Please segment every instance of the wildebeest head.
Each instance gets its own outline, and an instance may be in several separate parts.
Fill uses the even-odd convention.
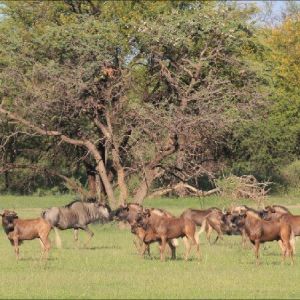
[[[141,212],[137,213],[135,220],[135,223],[139,226],[146,230],[148,228],[149,220],[149,219],[151,215],[151,211],[149,209],[145,209]]]
[[[243,228],[245,224],[245,220],[247,216],[247,211],[243,211],[239,213],[236,213],[232,214],[231,221],[231,226],[232,228],[241,229]]]
[[[16,219],[18,219],[17,213],[13,211],[5,210],[4,210],[2,214],[0,214],[1,217],[2,215],[2,225],[6,233],[8,233],[14,230],[14,225],[13,221]]]
[[[240,234],[240,231],[238,227],[233,223],[232,222],[233,214],[229,211],[227,211],[222,213],[222,217],[221,219],[222,221],[221,226],[222,232],[228,235],[235,235]]]
[[[126,221],[132,224],[135,222],[136,217],[139,212],[143,211],[143,207],[141,205],[134,203],[129,203],[127,204],[121,205],[120,207],[115,210],[111,212],[111,218],[113,218],[119,221]]]
[[[110,217],[111,209],[109,205],[107,204],[102,204],[98,202],[94,202],[96,203],[91,203],[89,204],[93,205],[99,216],[99,218],[105,221],[109,221],[111,219]]]

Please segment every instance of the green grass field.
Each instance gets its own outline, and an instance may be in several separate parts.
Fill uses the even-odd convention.
[[[0,298],[145,298],[278,298],[300,298],[300,249],[296,255],[296,262],[294,266],[281,264],[279,247],[275,242],[267,244],[261,248],[261,265],[256,267],[252,248],[244,251],[241,247],[241,236],[232,237],[228,236],[213,246],[208,245],[203,235],[201,241],[202,261],[198,261],[193,250],[189,261],[183,261],[184,246],[180,240],[177,252],[177,261],[172,261],[168,259],[163,263],[159,261],[158,248],[156,244],[152,245],[152,259],[144,259],[137,255],[133,242],[133,236],[129,230],[119,229],[116,223],[102,225],[90,225],[95,234],[89,248],[85,249],[75,247],[71,230],[60,232],[63,243],[63,249],[56,249],[53,241],[49,261],[45,264],[39,262],[40,246],[38,240],[25,242],[20,248],[21,260],[17,262],[12,247],[3,231],[0,234]],[[65,204],[72,200],[72,196],[54,197],[28,197],[0,196],[0,209],[9,208],[16,210],[22,218],[39,216],[42,208]],[[195,198],[185,199],[158,199],[145,202],[145,206],[165,208],[178,216],[185,208],[192,207],[196,208],[213,206],[226,207],[230,201],[215,197],[200,199]],[[292,198],[279,198],[271,197],[267,203],[278,203],[289,205],[294,213],[300,213],[300,199]],[[79,238],[83,243],[87,237],[85,233],[80,232]],[[49,237],[54,241],[54,232]],[[297,241],[298,250],[300,245]]]

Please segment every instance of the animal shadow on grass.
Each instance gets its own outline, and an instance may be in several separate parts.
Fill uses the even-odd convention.
[[[50,257],[46,260],[42,260],[38,257],[20,257],[19,261],[25,261],[40,262],[55,261],[59,260],[58,259],[57,257]]]
[[[171,259],[170,257],[166,257],[165,260],[165,262],[170,262],[174,261],[172,262],[181,261],[186,261],[183,256],[180,256],[176,257],[176,259]],[[155,261],[160,261],[160,258],[161,257],[153,255],[155,256],[147,256],[144,258],[142,259],[146,260]],[[202,260],[196,257],[191,257],[186,260],[189,262],[195,261],[198,262]]]
[[[100,250],[111,249],[115,249],[119,250],[122,248],[119,246],[94,246],[90,247],[79,247],[79,249],[86,250]]]

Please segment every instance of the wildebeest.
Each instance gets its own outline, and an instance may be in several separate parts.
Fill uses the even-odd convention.
[[[143,213],[145,209],[142,205],[135,203],[128,203],[121,206],[111,213],[111,216],[120,221],[128,222],[131,227],[136,224],[136,220],[139,214]],[[143,239],[142,239],[140,234],[139,234],[134,230],[130,230],[136,237],[139,240],[137,241],[134,240],[134,243],[139,253],[144,255],[146,251],[150,257],[150,252],[149,243],[144,243]],[[165,217],[169,218],[174,216],[172,214],[162,209],[156,208],[149,209],[152,211],[151,220],[155,224],[161,217]],[[175,247],[179,244],[174,240],[170,243]]]
[[[244,212],[250,210],[256,212],[262,219],[265,214],[264,210],[256,210],[247,206],[248,205],[240,205],[232,207],[231,208],[227,210],[227,216],[224,218],[226,223],[230,226],[231,218],[231,216],[235,214],[239,214],[242,212]],[[246,247],[247,235],[245,231],[245,229],[243,226],[239,228],[236,228],[239,233],[241,234],[242,238],[242,246],[245,250]]]
[[[148,210],[146,209],[141,218],[136,222],[146,231],[144,238],[144,242],[148,243],[156,241],[160,244],[160,258],[162,262],[164,259],[164,253],[166,245],[168,244],[170,245],[171,240],[181,237],[187,237],[185,260],[187,260],[191,249],[191,246],[189,242],[196,246],[197,255],[201,255],[200,254],[199,244],[195,238],[196,232],[196,227],[195,223],[190,220],[186,219],[182,217],[177,218],[175,217],[162,217],[158,219],[153,218],[153,211]],[[172,250],[172,258],[175,258],[175,255],[173,255],[174,247],[170,246]]]
[[[15,250],[16,258],[19,259],[19,245],[25,240],[30,240],[34,239],[39,238],[41,245],[42,249],[42,253],[41,258],[45,257],[46,259],[48,256],[48,252],[50,248],[50,242],[48,236],[51,230],[51,226],[48,222],[41,218],[31,219],[19,219],[17,213],[13,211],[5,210],[0,216],[2,216],[2,224],[3,228]]]
[[[267,221],[262,219],[258,213],[255,210],[249,209],[241,212],[232,216],[232,225],[239,227],[244,227],[247,235],[250,241],[255,247],[255,253],[257,265],[259,262],[259,249],[260,243],[271,241],[280,241],[282,244],[281,250],[283,262],[286,256],[290,256],[293,264],[293,253],[290,241],[293,236],[293,234],[291,226],[287,220],[283,218],[279,218],[278,220]]]
[[[240,233],[238,229],[230,227],[230,226],[227,221],[228,213],[229,212],[224,212],[219,209],[213,209],[212,211],[207,214],[202,223],[201,230],[200,228],[199,234],[200,234],[208,227],[207,237],[210,243],[210,236],[213,230],[217,231],[217,236],[214,242],[215,244],[219,238],[223,239],[223,234],[231,235]]]
[[[203,210],[190,208],[185,210],[181,215],[182,218],[188,219],[192,221],[198,226],[202,226],[204,220],[207,215],[214,211],[219,212],[221,212],[220,208],[213,207]],[[216,229],[215,225],[213,228],[208,222],[206,226],[205,225],[206,237],[210,244],[210,237],[213,229],[216,230],[215,227]],[[199,235],[202,231],[200,230],[197,235],[197,241],[199,241]]]
[[[264,218],[267,220],[277,220],[283,216],[285,214],[285,218],[291,225],[294,236],[300,236],[300,216],[298,215],[293,215],[286,207],[279,205],[274,205],[270,206],[266,206],[264,210]],[[292,239],[291,242],[293,250],[294,254],[295,252],[295,239]]]
[[[54,229],[56,234],[56,238],[57,246],[61,248],[61,241],[58,232],[56,228],[63,230],[73,228],[74,230],[74,238],[76,242],[78,239],[78,228],[86,231],[89,236],[89,238],[86,243],[86,244],[90,241],[94,234],[88,227],[88,224],[99,220],[103,221],[107,221],[110,219],[110,215],[111,209],[107,204],[101,204],[98,202],[84,202],[76,200],[63,207],[53,207],[46,210],[42,212],[42,216],[45,220],[49,222]]]

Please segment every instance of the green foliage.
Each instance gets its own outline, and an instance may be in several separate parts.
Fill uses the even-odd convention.
[[[285,166],[281,169],[281,173],[287,185],[293,188],[300,188],[300,160],[297,160]]]
[[[184,173],[208,160],[216,162],[217,167],[211,169],[219,171],[224,163],[226,171],[239,175],[251,173],[259,179],[279,179],[282,167],[299,158],[300,141],[299,56],[299,11],[291,6],[285,20],[275,28],[260,28],[250,19],[257,10],[253,4],[243,9],[233,2],[195,1],[34,1],[26,2],[4,1],[0,11],[4,17],[0,23],[0,97],[2,106],[12,110],[44,128],[58,130],[74,139],[87,138],[100,146],[104,139],[93,122],[96,113],[105,125],[105,113],[100,110],[104,107],[113,114],[114,139],[121,143],[128,128],[132,129],[128,144],[130,148],[122,162],[125,168],[137,170],[128,182],[131,192],[138,186],[143,173],[142,167],[153,160],[166,143],[171,131],[174,136],[184,136],[186,140],[182,145]],[[56,144],[55,139],[18,134],[11,143],[6,143],[5,136],[24,129],[1,119],[0,128],[0,143],[5,145],[5,154],[1,155],[6,163],[38,164],[75,178],[85,185],[87,177],[84,167],[79,162],[84,156],[93,161],[87,152],[69,145]],[[0,189],[7,189],[8,177],[11,191],[44,193],[45,187],[61,186],[58,179],[46,180],[27,170],[20,170],[0,179]],[[121,75],[115,78],[115,85],[108,85],[103,69],[107,65],[117,68]],[[177,167],[178,153],[174,153],[161,161],[165,169]],[[111,98],[107,96],[112,89],[116,93]],[[111,161],[111,154],[107,151],[106,161]]]

